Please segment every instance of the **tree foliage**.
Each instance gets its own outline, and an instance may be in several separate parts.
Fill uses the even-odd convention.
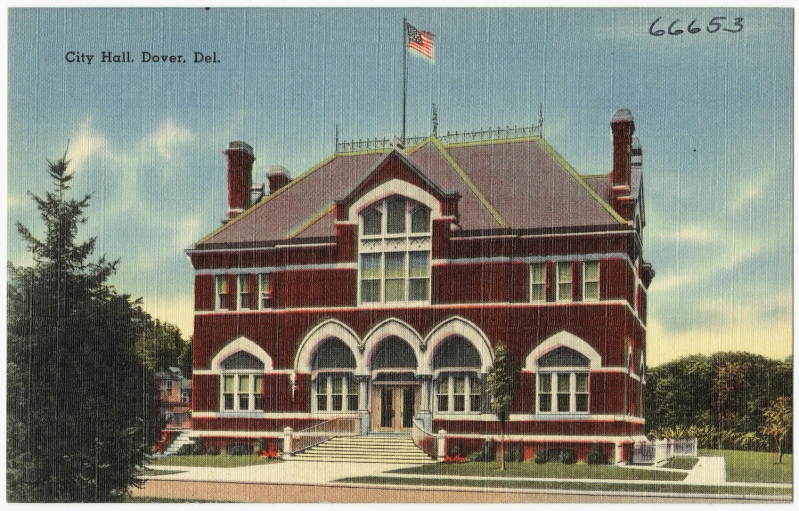
[[[129,486],[139,484],[135,473],[160,430],[155,383],[137,358],[133,345],[151,319],[131,297],[117,293],[106,281],[116,270],[117,261],[90,260],[95,248],[95,237],[79,243],[77,239],[79,226],[87,221],[84,212],[89,205],[90,194],[79,200],[66,197],[72,180],[66,155],[48,166],[55,188],[41,196],[29,192],[44,222],[44,236],[40,239],[19,222],[16,227],[33,258],[33,266],[9,266],[7,382],[7,500],[19,502],[92,502],[121,500]]]
[[[505,344],[500,343],[495,347],[494,364],[489,368],[487,376],[488,392],[491,399],[491,406],[492,410],[500,422],[501,434],[500,455],[500,469],[505,471],[505,440],[504,436],[505,423],[508,419],[518,379],[518,373],[514,362]]]
[[[141,334],[135,348],[139,357],[146,367],[153,371],[165,370],[171,367],[179,367],[186,378],[191,376],[191,346],[189,341],[183,339],[180,329],[176,326],[156,319],[153,323],[148,326]]]
[[[670,431],[685,431],[691,428],[696,431],[703,431],[704,447],[752,449],[761,449],[767,444],[761,434],[764,421],[763,409],[780,396],[792,399],[793,357],[780,361],[745,352],[722,352],[711,355],[692,355],[647,370],[645,393],[645,415],[647,431],[659,434]]]
[[[764,423],[761,431],[774,441],[774,446],[777,458],[777,462],[781,464],[783,452],[782,445],[783,439],[792,427],[792,409],[788,400],[784,397],[780,396],[773,401],[768,407],[763,410],[764,419]]]

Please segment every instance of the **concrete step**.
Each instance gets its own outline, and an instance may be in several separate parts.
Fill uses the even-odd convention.
[[[436,463],[429,456],[417,447],[411,438],[396,436],[350,436],[334,437],[329,440],[312,447],[299,454],[295,455],[295,459],[305,461],[330,462],[359,462],[409,464]]]

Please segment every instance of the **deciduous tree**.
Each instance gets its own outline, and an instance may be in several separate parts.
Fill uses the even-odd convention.
[[[783,457],[782,443],[785,436],[792,427],[792,409],[789,402],[784,396],[780,396],[773,401],[768,407],[763,410],[764,424],[762,428],[762,432],[771,438],[774,442],[777,463],[782,464],[782,455]]]
[[[491,398],[491,406],[492,410],[499,420],[501,437],[500,448],[500,469],[505,471],[505,424],[508,419],[518,379],[517,369],[505,345],[501,343],[496,346],[494,354],[494,364],[489,368],[487,377],[488,387],[488,392]]]

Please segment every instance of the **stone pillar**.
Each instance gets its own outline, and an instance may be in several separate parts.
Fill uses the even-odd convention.
[[[290,427],[285,427],[283,431],[284,436],[283,451],[283,459],[289,459],[292,457],[293,443],[293,429]]]
[[[360,424],[359,434],[363,435],[369,433],[370,423],[370,415],[368,405],[369,399],[368,401],[369,382],[370,376],[366,375],[359,375],[356,376],[359,386],[359,426]]]
[[[438,461],[442,461],[446,455],[447,442],[446,441],[447,434],[446,430],[441,429],[438,433],[436,442],[437,444],[437,453]]]
[[[419,375],[420,385],[420,410],[418,415],[422,422],[423,427],[425,431],[432,431],[432,411],[430,406],[432,386],[432,375],[426,375]]]

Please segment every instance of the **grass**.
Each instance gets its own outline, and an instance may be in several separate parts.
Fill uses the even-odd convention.
[[[137,475],[142,476],[150,476],[167,475],[179,473],[184,472],[179,470],[172,470],[154,469],[145,467],[137,470]]]
[[[662,493],[693,493],[713,495],[729,495],[739,497],[743,495],[783,495],[791,498],[792,488],[756,487],[728,487],[709,485],[665,484],[655,482],[633,483],[625,482],[587,483],[572,481],[533,481],[506,479],[493,480],[489,479],[478,480],[462,479],[441,479],[433,477],[405,478],[386,476],[368,476],[341,479],[335,482],[346,482],[368,484],[393,485],[442,486],[478,488],[546,489],[553,490],[653,492]]]
[[[702,449],[698,452],[700,456],[724,456],[726,465],[727,481],[734,482],[792,483],[792,455],[788,454],[783,456],[783,465],[775,464],[775,458],[773,453],[746,451]]]
[[[180,466],[203,467],[214,467],[225,468],[278,463],[282,460],[262,458],[254,455],[174,455],[166,457],[151,458],[147,463],[148,467],[161,466]]]
[[[676,469],[683,470],[690,470],[698,463],[699,459],[694,457],[675,457],[662,466],[662,468]]]
[[[625,468],[609,465],[567,464],[554,463],[538,464],[527,462],[506,464],[507,470],[503,472],[498,469],[496,462],[470,462],[461,464],[432,464],[409,468],[393,470],[392,473],[433,475],[448,475],[494,477],[529,478],[588,479],[630,480],[653,480],[680,481],[684,479],[687,474],[676,472]]]
[[[228,501],[217,501],[194,499],[165,498],[161,497],[128,496],[124,499],[123,503],[219,503],[230,502]]]

